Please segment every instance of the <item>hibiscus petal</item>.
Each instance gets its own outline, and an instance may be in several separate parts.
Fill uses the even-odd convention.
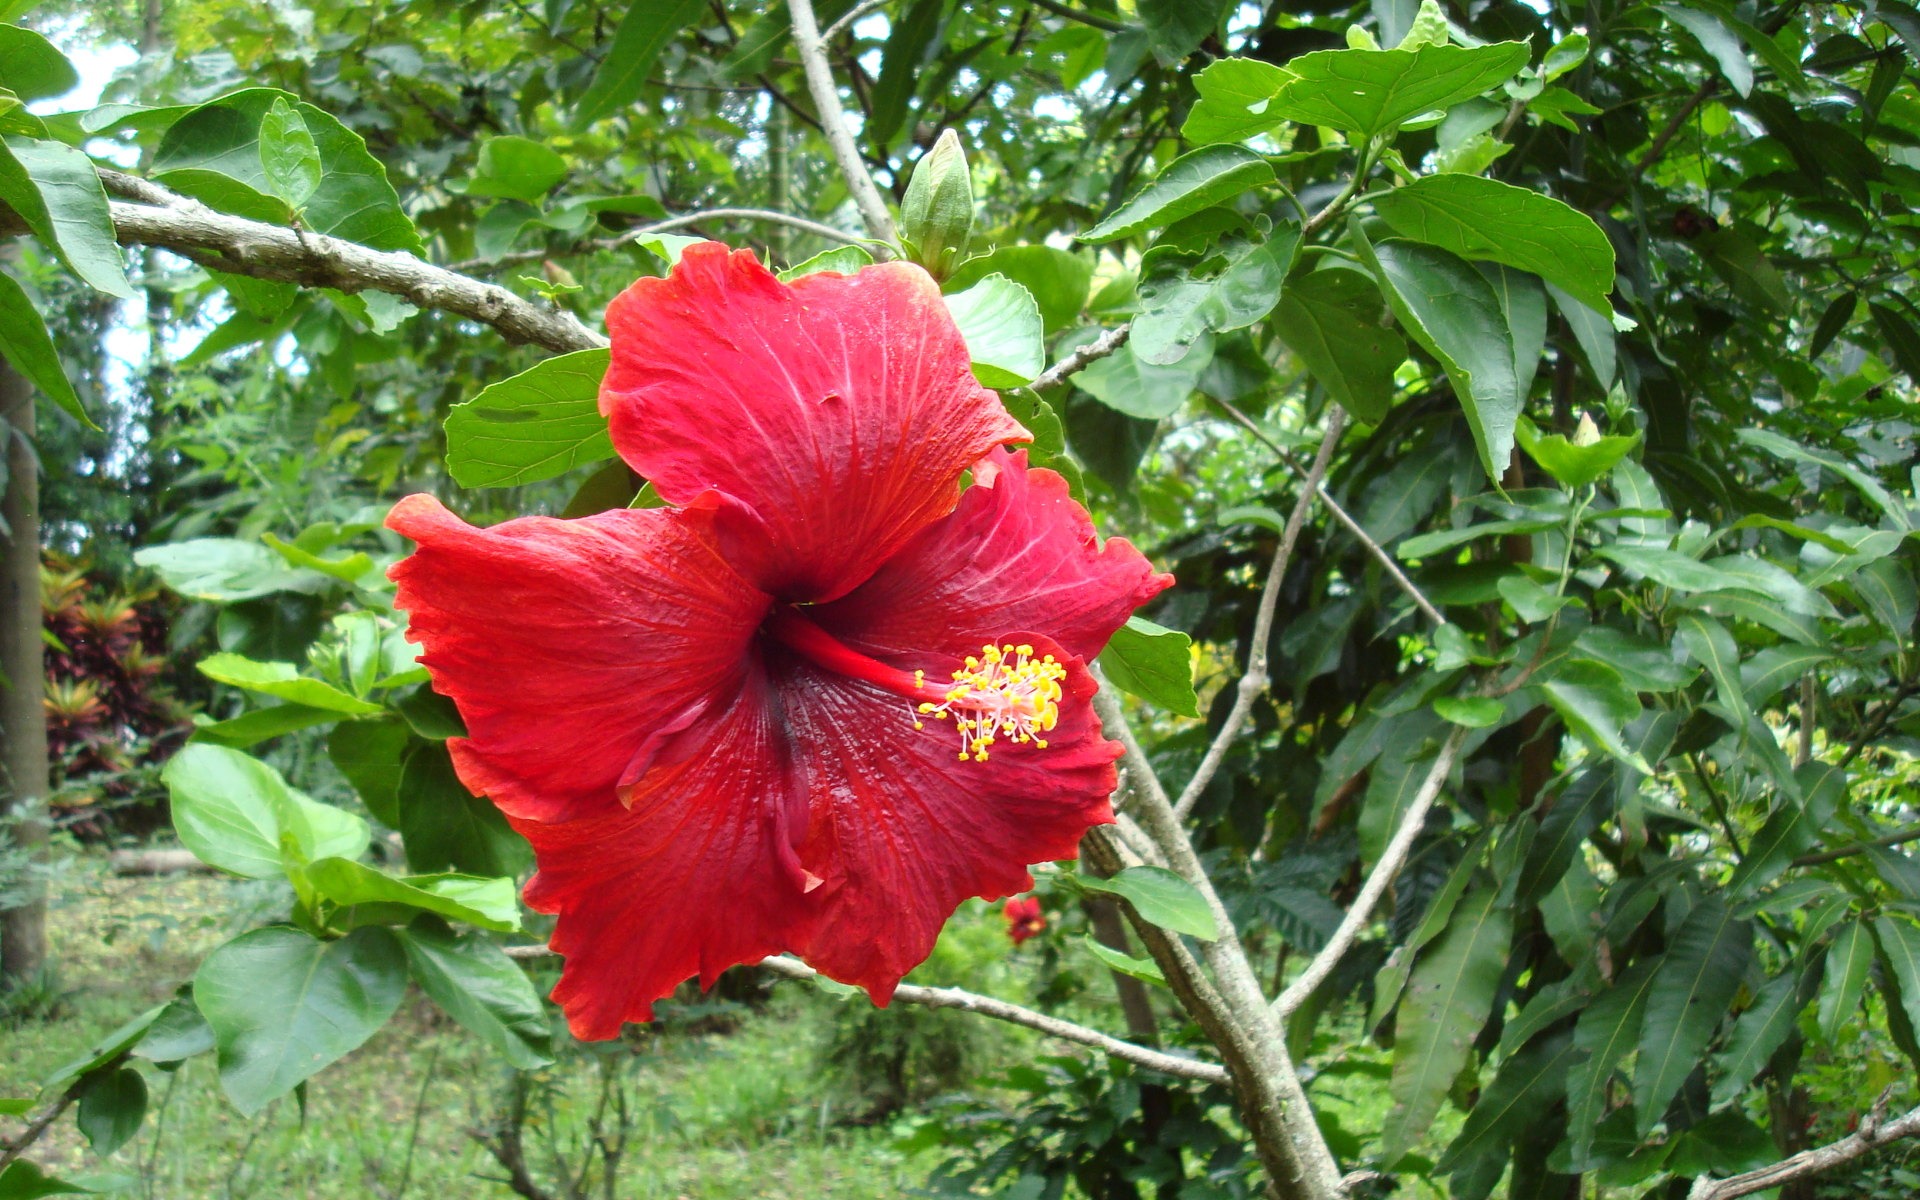
[[[929,275],[910,264],[881,264],[849,276],[820,272],[783,285],[747,252],[709,243],[689,246],[668,278],[642,279],[613,301],[606,318],[614,349],[600,395],[616,449],[671,504],[688,505],[711,488],[736,500],[754,522],[730,550],[763,589],[789,600],[826,601],[851,589],[928,524],[954,508],[960,474],[997,444],[1030,436],[972,376],[967,348]]]
[[[785,732],[757,669],[732,698],[687,732],[688,745],[677,747],[631,791],[632,808],[558,823],[515,821],[534,847],[539,869],[524,893],[529,906],[559,915],[550,945],[568,959],[554,994],[576,1036],[587,1040],[613,1037],[623,1022],[651,1020],[653,1004],[693,974],[709,986],[728,966],[752,962],[806,940],[814,914],[803,898],[805,877],[780,865],[794,862],[792,845],[804,830],[789,825],[796,810],[785,802],[794,773]]]
[[[806,962],[833,978],[867,988],[879,1004],[888,1002],[899,979],[927,956],[948,916],[967,897],[998,898],[1033,886],[1027,864],[1076,857],[1079,840],[1090,826],[1109,822],[1120,744],[1103,739],[1089,703],[1096,684],[1079,660],[1063,659],[1068,669],[1058,725],[1047,735],[1048,747],[1000,742],[986,761],[960,760],[953,724],[928,718],[918,730],[899,699],[877,688],[828,673],[808,663],[789,662],[780,681],[796,746],[804,747],[812,809],[800,860],[826,883],[807,897],[818,916],[791,946]],[[1043,639],[1029,637],[1038,653],[1065,654]]]
[[[859,588],[837,602],[808,610],[811,618],[851,646],[878,657],[924,666],[926,653],[962,658],[1009,629],[1035,630],[1057,641],[1070,655],[1091,660],[1137,607],[1173,583],[1172,575],[1156,572],[1149,561],[1125,539],[1113,538],[1100,546],[1088,514],[1071,496],[1064,478],[1051,471],[1026,467],[1026,453],[993,450],[975,482],[950,516],[924,530]]]
[[[415,553],[392,569],[398,599],[437,691],[455,701],[469,734],[449,744],[464,784],[515,817],[554,820],[620,808],[615,789],[639,775],[659,742],[694,721],[706,707],[738,690],[749,660],[748,647],[770,601],[732,571],[715,547],[705,511],[617,510],[578,520],[526,517],[482,530],[466,524],[430,496],[414,495],[396,504],[387,525],[419,543]]]

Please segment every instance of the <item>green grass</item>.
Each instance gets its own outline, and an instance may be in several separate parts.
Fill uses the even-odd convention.
[[[56,1173],[108,1172],[134,1177],[130,1194],[151,1197],[430,1198],[512,1195],[496,1162],[466,1131],[491,1123],[513,1077],[474,1040],[416,994],[373,1040],[308,1083],[305,1109],[289,1098],[250,1120],[225,1103],[211,1055],[192,1060],[171,1074],[141,1063],[150,1091],[149,1117],[136,1138],[106,1161],[93,1156],[69,1116],[29,1156]],[[733,1200],[750,1197],[873,1197],[905,1194],[922,1184],[934,1163],[901,1154],[889,1129],[839,1125],[859,1104],[824,1082],[816,1049],[835,1002],[809,989],[788,987],[726,1034],[660,1026],[613,1048],[626,1086],[630,1129],[615,1193],[622,1200]],[[202,875],[116,879],[91,860],[79,859],[60,873],[48,922],[63,997],[53,1018],[0,1024],[0,1096],[32,1096],[41,1081],[103,1034],[173,991],[212,947],[259,918],[261,886]],[[578,1052],[535,1076],[524,1145],[532,1170],[552,1187],[554,1147],[578,1150],[601,1086],[593,1052]],[[0,1137],[19,1129],[19,1121],[0,1117]]]

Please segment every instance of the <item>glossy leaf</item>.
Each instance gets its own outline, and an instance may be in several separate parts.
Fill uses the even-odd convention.
[[[603,49],[591,83],[575,105],[574,120],[584,127],[629,105],[639,96],[662,49],[707,9],[702,0],[632,0],[613,36],[612,43]]]
[[[531,852],[525,840],[511,829],[497,808],[483,798],[474,797],[459,781],[443,743],[416,745],[404,760],[399,786],[399,824],[410,866],[419,873],[450,871],[485,877],[516,877],[531,865]]]
[[[1168,629],[1134,616],[1114,634],[1098,661],[1114,685],[1169,712],[1188,717],[1199,716],[1193,679],[1190,637],[1181,631]]]
[[[1273,110],[1272,100],[1292,74],[1285,69],[1257,59],[1233,57],[1216,60],[1192,78],[1199,97],[1187,115],[1180,131],[1184,139],[1196,145],[1244,141],[1276,127],[1284,119]]]
[[[1752,955],[1752,928],[1717,897],[1700,898],[1670,940],[1652,981],[1638,1050],[1633,1082],[1637,1130],[1643,1135],[1664,1116],[1669,1101],[1701,1058],[1722,1018],[1728,1013]]]
[[[505,878],[489,878],[451,873],[395,877],[348,859],[335,857],[318,860],[305,869],[305,879],[320,896],[344,909],[402,907],[434,914],[494,931],[511,932],[520,929],[519,908],[513,880]],[[389,923],[381,912],[374,912],[375,920],[354,920],[352,924]],[[412,920],[410,913],[399,920]]]
[[[574,468],[614,457],[606,420],[599,411],[598,391],[611,352],[597,348],[552,357],[519,374],[487,386],[471,400],[451,408],[446,419],[447,469],[462,487],[514,487],[560,475]]]
[[[199,671],[214,681],[300,705],[349,716],[373,715],[385,711],[381,706],[358,698],[322,680],[302,676],[294,664],[279,662],[258,662],[237,654],[219,653],[202,660],[197,665]]]
[[[1523,42],[1504,42],[1479,46],[1430,45],[1410,50],[1327,50],[1302,55],[1289,61],[1285,69],[1293,75],[1278,87],[1270,111],[1281,120],[1339,129],[1360,139],[1371,138],[1425,112],[1444,109],[1492,89],[1526,65],[1529,50]]]
[[[1796,968],[1789,968],[1762,987],[1751,1005],[1734,1023],[1723,1050],[1714,1059],[1717,1076],[1713,1083],[1711,1097],[1714,1106],[1732,1102],[1744,1091],[1794,1029],[1797,1016],[1807,1000],[1804,972]]]
[[[176,833],[187,848],[211,866],[250,878],[271,878],[283,874],[285,856],[291,854],[301,863],[328,857],[356,858],[368,848],[370,834],[366,823],[349,812],[313,801],[288,786],[275,769],[242,752],[194,742],[168,761],[161,778],[168,788]]]
[[[546,1014],[524,970],[491,941],[480,935],[458,937],[437,921],[427,918],[416,921],[399,935],[412,976],[434,1002],[518,1070],[534,1070],[551,1063],[550,1029]]]
[[[1089,936],[1084,943],[1089,951],[1108,969],[1123,975],[1163,987],[1167,986],[1165,978],[1157,963],[1149,958],[1132,956],[1105,946]]]
[[[1837,1045],[1842,1034],[1859,1008],[1874,955],[1874,941],[1870,925],[1862,918],[1840,924],[1828,949],[1823,980],[1818,996],[1817,1021],[1821,1036],[1830,1045]]]
[[[1219,932],[1212,912],[1197,889],[1172,871],[1156,866],[1137,866],[1127,868],[1106,879],[1086,875],[1078,876],[1078,883],[1083,889],[1118,896],[1128,901],[1144,920],[1169,930],[1207,940],[1216,938]]]
[[[1571,1065],[1566,1079],[1569,1134],[1575,1168],[1580,1170],[1594,1139],[1594,1130],[1604,1116],[1609,1088],[1616,1068],[1639,1041],[1647,1003],[1655,977],[1655,962],[1641,961],[1630,968],[1582,1012],[1575,1027],[1574,1044],[1586,1053],[1585,1059]]]
[[[92,1079],[81,1093],[76,1114],[76,1126],[87,1139],[93,1153],[101,1157],[110,1156],[137,1133],[146,1113],[148,1094],[144,1077],[137,1069],[121,1067]]]
[[[1389,308],[1374,280],[1359,271],[1336,269],[1310,272],[1287,286],[1273,315],[1273,329],[1304,364],[1310,377],[1359,420],[1375,424],[1385,416],[1394,392],[1393,375],[1405,356],[1405,346],[1389,324]]]
[[[1171,247],[1157,247],[1143,256],[1138,288],[1141,310],[1133,323],[1130,344],[1136,356],[1146,363],[1165,365],[1180,360],[1202,333],[1241,329],[1265,317],[1277,304],[1298,243],[1298,229],[1285,225],[1268,242],[1228,241],[1208,253],[1190,252]]]
[[[97,429],[68,379],[44,321],[23,289],[10,275],[0,270],[0,356],[44,395],[87,427]]]
[[[1081,242],[1099,243],[1131,236],[1151,228],[1167,226],[1180,219],[1226,201],[1250,189],[1275,182],[1273,170],[1264,158],[1238,146],[1222,145],[1201,148],[1172,161],[1153,179],[1097,224],[1079,235]]]
[[[1592,219],[1561,201],[1532,190],[1473,175],[1447,174],[1422,177],[1375,199],[1375,211],[1397,234],[1447,250],[1464,259],[1492,261],[1535,274],[1566,291],[1578,302],[1601,313],[1612,311],[1607,297],[1614,287],[1614,254],[1612,245]]]
[[[1874,919],[1873,928],[1881,954],[1897,991],[1896,1000],[1912,1028],[1920,1029],[1920,926],[1901,916],[1885,915]]]
[[[92,160],[84,152],[55,141],[18,138],[0,141],[0,200],[11,206],[77,276],[98,291],[124,299],[133,297],[133,290],[126,277],[107,198]]]
[[[1616,669],[1596,661],[1573,659],[1556,667],[1552,677],[1538,683],[1549,704],[1557,711],[1568,727],[1596,748],[1644,773],[1652,774],[1651,766],[1625,741],[1621,730],[1642,712],[1638,698]]]
[[[1044,371],[1046,351],[1042,318],[1033,296],[1022,286],[999,274],[988,276],[965,291],[945,297],[947,305],[967,344],[975,376],[985,385],[998,388],[1023,386]]]
[[[1089,255],[1043,245],[1012,245],[999,247],[959,266],[944,286],[950,291],[963,290],[992,274],[1001,274],[1029,291],[1038,305],[1045,329],[1050,333],[1072,325],[1086,306],[1094,267]]]
[[[568,168],[565,158],[545,144],[516,135],[490,137],[481,143],[473,174],[466,182],[466,193],[471,196],[511,199],[533,202],[544,196],[566,176]]]
[[[327,753],[334,765],[349,782],[374,818],[393,829],[399,825],[398,791],[402,759],[410,740],[409,729],[403,720],[390,717],[384,720],[344,722],[336,726],[328,738]]]
[[[283,200],[298,212],[319,188],[323,176],[319,150],[302,116],[284,96],[275,99],[262,116],[259,137],[261,166],[269,192]]]
[[[276,926],[253,930],[219,947],[202,963],[194,978],[194,1000],[215,1034],[222,1088],[234,1106],[249,1117],[360,1045],[380,1029],[398,1008],[407,980],[406,957],[394,933],[382,928],[361,929],[329,944],[297,930]]]
[[[1492,1147],[1511,1140],[1517,1130],[1530,1123],[1540,1111],[1553,1107],[1565,1093],[1569,1069],[1586,1054],[1563,1032],[1527,1047],[1501,1064],[1498,1073],[1476,1100],[1460,1131],[1435,1165],[1437,1171],[1458,1170],[1463,1164]]]
[[[25,102],[61,97],[79,85],[80,77],[72,63],[41,34],[12,24],[0,24],[0,85]]]

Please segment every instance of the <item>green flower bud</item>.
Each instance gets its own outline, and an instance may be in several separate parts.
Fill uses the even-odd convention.
[[[973,220],[973,199],[969,168],[957,133],[949,128],[916,165],[903,200],[901,229],[903,246],[909,258],[926,268],[936,279],[945,279],[964,256]]]

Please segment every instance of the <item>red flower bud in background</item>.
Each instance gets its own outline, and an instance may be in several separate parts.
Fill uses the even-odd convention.
[[[1061,477],[1002,447],[1030,436],[971,375],[969,352],[930,276],[904,262],[780,282],[751,255],[711,243],[689,246],[669,278],[640,280],[609,307],[612,359],[600,393],[615,449],[669,504],[570,520],[528,517],[476,530],[423,494],[397,504],[388,524],[419,545],[392,573],[436,689],[456,702],[469,734],[448,743],[463,783],[493,801],[533,845],[539,866],[525,900],[559,918],[550,944],[568,960],[554,995],[579,1037],[607,1038],[694,973],[708,986],[727,967],[786,951],[885,1003],[962,899],[1024,892],[1030,863],[1073,857],[1087,827],[1108,822],[1119,745],[1101,737],[1087,665],[1134,609],[1172,582],[1123,539],[1102,544]]]
[[[1003,911],[1007,924],[1007,936],[1017,945],[1045,930],[1047,925],[1038,897],[1028,896],[1012,898],[1006,901]]]

